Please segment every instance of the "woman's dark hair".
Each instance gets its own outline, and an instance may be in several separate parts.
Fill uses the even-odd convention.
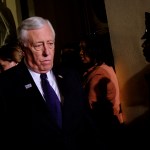
[[[83,50],[86,54],[86,55],[90,57],[92,62],[95,63],[101,63],[105,62],[105,52],[102,44],[100,40],[96,36],[88,35],[89,36],[85,36],[81,38],[80,43],[83,42],[84,42],[85,45],[80,44],[82,45],[79,47],[83,49]]]
[[[10,42],[6,44],[1,46],[0,49],[0,59],[5,60],[3,61],[8,61],[12,62],[10,61],[16,61],[14,62],[19,63],[21,60],[23,56],[22,54],[22,50],[21,50],[20,46],[19,46],[17,41],[12,41],[14,42]]]

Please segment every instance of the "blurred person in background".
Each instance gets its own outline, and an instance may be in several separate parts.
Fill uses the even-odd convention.
[[[129,124],[127,129],[126,136],[130,137],[128,139],[128,140],[130,144],[129,144],[132,149],[132,146],[135,150],[137,147],[137,149],[141,148],[142,149],[148,149],[150,148],[149,139],[147,138],[150,134],[150,98],[149,96],[148,102],[146,106],[148,108],[146,112],[145,112],[141,115],[135,119]],[[141,46],[142,46],[143,50],[143,55],[147,63],[150,63],[150,14],[149,12],[145,12],[145,31],[141,38],[143,42]],[[144,75],[148,88],[149,93],[147,94],[150,94],[150,70],[147,70]]]
[[[85,71],[83,74],[83,87],[87,96],[90,109],[97,126],[99,134],[100,135],[102,134],[104,139],[106,140],[106,145],[110,148],[112,143],[114,143],[114,141],[119,140],[118,136],[122,134],[119,132],[122,127],[123,123],[122,111],[121,110],[120,95],[119,86],[116,74],[113,67],[108,65],[106,62],[107,62],[105,58],[109,59],[105,54],[104,48],[97,37],[86,36],[81,39],[79,44],[80,48],[80,56],[82,61],[84,65]]]
[[[144,40],[142,46],[143,50],[143,54],[145,58],[145,59],[149,64],[150,62],[150,12],[145,12],[145,32],[143,36],[142,35],[142,40]],[[141,124],[141,127],[150,129],[150,98],[148,104],[149,105],[148,110],[148,112],[146,112],[146,116],[145,116],[143,121],[140,121],[144,123]],[[149,94],[150,92],[150,72],[148,73],[146,73],[145,76],[146,81],[149,88]]]
[[[65,44],[64,44],[62,48],[61,47],[60,63],[60,67],[63,67],[75,69],[78,73],[79,71],[80,76],[82,73],[83,68],[79,53],[79,47],[78,42],[70,42]]]
[[[145,27],[146,25],[145,29],[146,27],[144,35],[142,36],[142,40],[144,40],[143,45],[142,43],[143,50],[143,54],[146,60],[146,61],[150,63],[150,13],[149,12],[145,12]]]
[[[12,43],[8,43],[4,45],[1,47],[0,48],[0,69],[1,67],[0,71],[1,70],[0,72],[2,72],[15,66],[19,63],[21,62],[23,55],[23,53],[21,49],[18,44],[19,43],[15,43],[16,42]]]

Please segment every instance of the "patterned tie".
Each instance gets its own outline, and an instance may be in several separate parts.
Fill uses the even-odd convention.
[[[62,126],[62,120],[61,105],[57,95],[56,94],[54,90],[49,83],[49,81],[47,79],[47,74],[44,73],[40,75],[41,79],[41,83],[44,94],[44,97],[49,108],[50,114],[52,118],[57,124],[61,129]]]

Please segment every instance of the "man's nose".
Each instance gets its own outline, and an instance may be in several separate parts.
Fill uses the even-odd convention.
[[[43,44],[43,53],[45,56],[49,55],[50,52],[49,51],[50,49],[48,45],[47,44]]]

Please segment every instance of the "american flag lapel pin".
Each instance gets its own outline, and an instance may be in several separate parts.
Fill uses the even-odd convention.
[[[27,85],[26,83],[25,88],[28,89],[32,87],[32,84],[30,83],[28,84]]]
[[[58,75],[59,78],[63,79],[63,76],[62,75]]]

